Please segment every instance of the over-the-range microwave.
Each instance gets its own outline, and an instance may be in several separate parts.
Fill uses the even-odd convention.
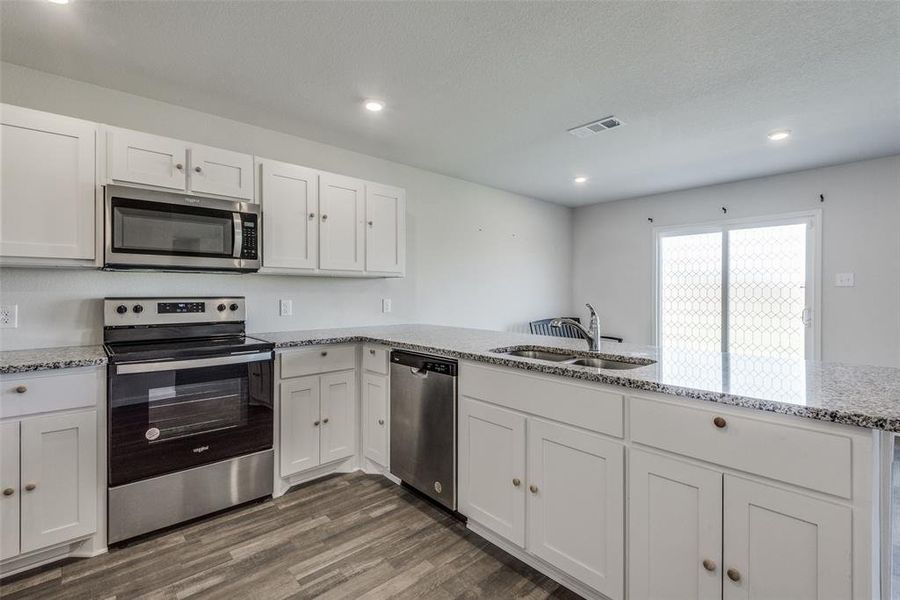
[[[257,204],[120,186],[108,185],[105,189],[104,268],[110,270],[130,269],[147,270],[171,270],[251,272],[259,270],[259,208]]]

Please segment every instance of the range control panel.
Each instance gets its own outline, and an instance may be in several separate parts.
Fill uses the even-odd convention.
[[[116,327],[173,324],[231,322],[243,322],[246,317],[246,301],[244,297],[174,298],[118,298],[104,298],[104,327]]]

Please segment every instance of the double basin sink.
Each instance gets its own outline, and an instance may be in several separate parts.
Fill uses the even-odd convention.
[[[501,354],[523,358],[527,358],[560,363],[569,365],[590,367],[602,369],[619,370],[625,370],[638,368],[653,364],[655,361],[644,359],[635,359],[635,362],[629,362],[608,358],[593,356],[586,357],[564,350],[536,349],[528,348],[506,348],[491,351]]]

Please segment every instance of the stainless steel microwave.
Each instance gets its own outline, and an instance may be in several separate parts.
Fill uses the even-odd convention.
[[[105,189],[104,269],[172,270],[252,272],[260,268],[259,239],[259,205],[250,203],[109,185]]]

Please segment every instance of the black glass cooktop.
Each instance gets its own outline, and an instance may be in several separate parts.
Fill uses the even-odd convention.
[[[274,343],[243,335],[209,338],[198,338],[157,341],[106,343],[104,347],[111,362],[126,362],[164,360],[169,359],[173,360],[212,356],[218,356],[256,351],[261,352],[274,350]]]

